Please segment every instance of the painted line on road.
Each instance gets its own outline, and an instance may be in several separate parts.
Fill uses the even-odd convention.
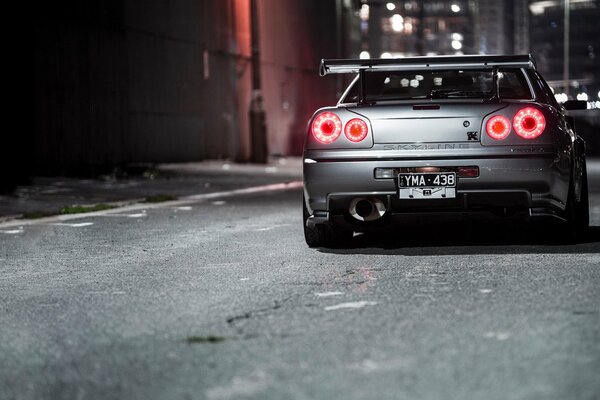
[[[43,224],[49,224],[66,221],[99,216],[112,215],[169,207],[180,207],[189,205],[194,203],[226,197],[234,197],[243,195],[274,191],[281,191],[300,188],[304,187],[302,181],[292,181],[287,183],[270,184],[226,191],[191,195],[182,197],[177,200],[167,201],[159,203],[137,203],[111,209],[86,213],[76,214],[59,215],[29,220],[12,220],[0,223],[0,228],[18,227]]]
[[[511,335],[507,332],[497,332],[489,331],[491,332],[487,332],[484,334],[484,338],[495,339],[499,341],[503,341],[509,339]]]
[[[359,309],[368,306],[376,305],[377,303],[378,302],[368,301],[357,301],[359,302],[354,302],[342,303],[332,306],[325,307],[324,310],[329,311],[331,311],[343,309]]]
[[[51,225],[59,226],[76,227],[85,227],[90,226],[95,224],[92,222],[84,222],[82,223],[55,223]]]
[[[12,230],[0,230],[0,233],[12,235],[19,234],[23,233],[24,231],[21,226],[20,229]]]
[[[320,297],[326,297],[339,296],[344,294],[343,292],[335,291],[331,292],[328,292],[314,293],[315,296]]]

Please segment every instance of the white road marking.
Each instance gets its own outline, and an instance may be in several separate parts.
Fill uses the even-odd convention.
[[[376,361],[371,359],[366,359],[359,363],[350,365],[350,369],[357,370],[367,374],[378,371],[389,371],[401,369],[406,368],[410,363],[410,359],[400,358],[393,359],[388,359],[380,360]]]
[[[352,302],[342,303],[332,306],[330,306],[323,308],[327,311],[331,311],[343,309],[359,309],[368,306],[376,305],[377,303],[378,302],[368,301],[359,301],[357,302]]]
[[[213,201],[212,204],[218,206],[226,204],[226,201],[220,200],[216,201]]]
[[[9,234],[11,235],[23,233],[24,231],[21,227],[20,229],[12,230],[1,230],[0,232],[5,234]]]
[[[510,333],[506,332],[497,332],[489,331],[491,332],[486,332],[484,335],[484,337],[501,341],[507,340],[510,336]]]
[[[487,294],[493,292],[493,290],[491,289],[479,289],[478,291],[483,294]]]
[[[282,183],[265,185],[219,192],[207,193],[195,195],[185,196],[177,200],[163,202],[154,204],[138,203],[115,208],[111,209],[80,214],[70,214],[53,216],[31,220],[11,220],[0,223],[0,227],[3,228],[53,223],[57,221],[65,221],[100,216],[121,214],[129,212],[139,211],[143,210],[185,206],[203,201],[256,193],[294,189],[303,187],[303,181],[293,181],[288,183]]]
[[[240,278],[240,281],[247,281],[250,279],[248,278]]]
[[[175,210],[178,211],[188,211],[192,210],[192,207],[190,206],[183,206],[179,207],[176,207]]]
[[[259,228],[255,230],[257,231],[268,231],[277,228],[286,226],[290,226],[292,224],[277,224],[279,225],[275,225],[267,227]]]
[[[342,292],[335,291],[331,292],[326,292],[318,293],[314,293],[315,296],[320,297],[326,297],[339,296],[345,294]]]
[[[90,226],[94,224],[93,222],[83,222],[81,223],[55,223],[52,225],[59,226],[78,227],[83,227]]]
[[[122,215],[129,218],[142,218],[147,216],[147,215],[144,211],[143,213],[126,214]]]

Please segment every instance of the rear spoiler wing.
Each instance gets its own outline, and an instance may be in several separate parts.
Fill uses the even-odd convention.
[[[366,70],[392,70],[396,71],[407,70],[428,70],[451,69],[491,69],[499,67],[516,68],[536,69],[535,60],[531,54],[523,55],[476,55],[454,56],[417,57],[403,58],[381,59],[322,59],[320,66],[320,75],[350,73],[355,73]]]

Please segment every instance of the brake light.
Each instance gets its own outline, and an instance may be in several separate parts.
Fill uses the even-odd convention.
[[[525,139],[533,139],[539,137],[543,132],[545,128],[545,117],[541,111],[532,107],[527,107],[518,111],[513,120],[513,126],[517,135]]]
[[[355,142],[359,142],[363,140],[367,135],[368,131],[368,127],[366,123],[360,119],[356,118],[349,121],[345,126],[344,131],[345,135],[350,141]]]
[[[505,139],[509,134],[511,129],[510,126],[510,121],[506,117],[499,115],[493,117],[487,122],[486,127],[486,132],[492,139],[499,140]]]
[[[341,119],[336,114],[329,112],[325,112],[316,117],[313,122],[311,128],[312,133],[315,139],[321,143],[326,144],[333,142],[340,136],[342,129]]]

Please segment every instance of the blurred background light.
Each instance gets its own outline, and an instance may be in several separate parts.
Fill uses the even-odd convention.
[[[578,93],[576,97],[578,101],[579,100],[584,101],[588,101],[589,97],[588,97],[587,93],[583,92],[579,93]]]

